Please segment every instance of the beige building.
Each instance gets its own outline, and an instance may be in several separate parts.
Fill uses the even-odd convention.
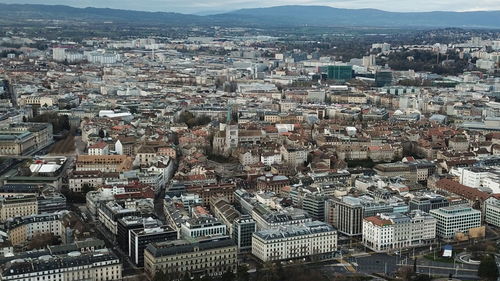
[[[34,236],[39,233],[51,233],[57,236],[61,237],[65,234],[65,229],[62,222],[62,219],[65,214],[64,210],[63,212],[36,215],[32,215],[24,217],[17,217],[6,223],[6,228],[12,245],[22,245],[33,239]]]
[[[132,159],[125,155],[78,155],[76,162],[76,171],[91,171],[114,172],[118,172],[127,171],[131,169],[132,165]]]
[[[195,242],[191,242],[184,240],[169,241],[149,244],[144,253],[144,270],[148,278],[153,279],[157,272],[162,271],[168,274],[175,273],[184,274],[186,271],[195,276],[207,275],[212,276],[219,276],[228,271],[235,272],[237,264],[237,247],[232,239],[226,236],[207,240],[198,240]]]
[[[20,196],[5,198],[0,198],[0,221],[4,221],[10,218],[26,216],[33,215],[38,213],[38,209],[37,198],[34,196],[28,195],[30,196]]]

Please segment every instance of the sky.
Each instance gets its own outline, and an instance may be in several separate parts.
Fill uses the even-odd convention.
[[[110,8],[149,11],[178,12],[185,13],[211,13],[224,12],[244,8],[249,8],[266,7],[284,5],[323,5],[341,8],[374,8],[389,11],[407,12],[424,11],[467,11],[490,10],[500,10],[500,0],[252,0],[181,0],[110,0],[0,0],[2,3],[65,5],[77,7],[87,7]]]

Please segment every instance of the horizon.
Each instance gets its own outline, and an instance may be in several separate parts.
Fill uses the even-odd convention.
[[[170,5],[168,9],[164,6],[174,3],[179,4],[177,1],[165,0],[145,0],[139,4],[149,3],[150,4],[140,5],[135,1],[123,0],[108,0],[104,5],[101,1],[93,0],[86,0],[82,1],[70,0],[20,0],[2,0],[0,3],[9,4],[61,5],[77,8],[103,8],[151,12],[168,12],[198,15],[211,15],[230,12],[242,9],[252,9],[267,8],[283,6],[319,6],[343,9],[374,9],[389,12],[407,13],[420,12],[465,12],[496,11],[500,10],[500,1],[490,0],[484,0],[476,1],[471,4],[462,0],[454,1],[452,6],[452,1],[444,1],[447,7],[463,7],[463,9],[453,9],[439,8],[444,3],[436,3],[430,0],[424,1],[436,4],[437,5],[417,5],[420,7],[425,6],[431,9],[423,9],[407,8],[413,5],[407,5],[408,1],[386,0],[340,0],[336,1],[318,0],[301,1],[291,0],[282,0],[274,1],[268,5],[265,1],[250,1],[242,0],[231,3],[231,8],[227,9],[228,3],[224,0],[218,0],[207,2],[200,0],[190,0],[186,3],[182,5]],[[398,5],[388,5],[394,2],[398,3]],[[405,7],[406,9],[397,8],[400,6]],[[387,7],[393,7],[393,9],[387,9]],[[362,6],[358,3],[364,3]]]

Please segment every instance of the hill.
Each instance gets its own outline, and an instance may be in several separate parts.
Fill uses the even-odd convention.
[[[492,28],[500,28],[500,11],[456,12],[420,12],[406,13],[390,12],[373,9],[342,9],[323,6],[279,6],[266,8],[242,9],[227,13],[206,16],[164,12],[150,12],[114,9],[100,8],[77,8],[60,5],[4,4],[0,4],[0,22],[17,22],[37,20],[37,19],[100,22],[107,21],[131,24],[184,26],[203,25],[241,26],[254,27],[269,27],[319,26],[328,27],[332,26],[345,27],[367,26],[372,27],[426,27],[430,28],[441,27]]]

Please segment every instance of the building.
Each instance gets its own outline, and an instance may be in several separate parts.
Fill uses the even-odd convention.
[[[310,193],[306,193],[303,198],[302,201],[302,207],[313,220],[322,221],[324,220],[325,216],[325,203],[327,199],[327,197],[321,194],[314,193],[314,194]]]
[[[375,83],[377,87],[382,87],[387,86],[392,84],[393,76],[393,74],[391,70],[379,70],[381,71],[377,71],[375,75]]]
[[[159,220],[155,219],[151,217],[146,217],[148,218],[137,216],[126,216],[117,220],[117,231],[116,240],[119,246],[122,251],[130,256],[129,248],[130,242],[130,231],[136,229],[152,228],[162,226],[163,223]]]
[[[131,169],[132,165],[132,159],[125,155],[78,155],[76,162],[76,171],[91,171],[114,172],[118,172],[127,171]]]
[[[420,211],[415,211],[406,215],[398,213],[385,213],[369,217],[363,218],[363,244],[369,248],[376,252],[390,251],[392,250],[420,246],[431,243],[436,239],[436,228],[437,220],[427,213]]]
[[[216,239],[198,240],[191,242],[184,240],[180,240],[154,243],[147,245],[144,255],[144,270],[148,278],[153,279],[157,272],[162,271],[167,274],[183,274],[188,271],[192,276],[201,276],[205,275],[214,276],[218,276],[228,271],[235,272],[237,264],[237,248],[233,240],[228,237],[221,237]]]
[[[233,224],[232,230],[232,237],[235,242],[237,246],[239,251],[246,251],[251,250],[252,240],[252,236],[256,229],[256,222],[248,215],[243,215],[235,220]]]
[[[252,239],[252,254],[264,262],[278,260],[284,260],[311,257],[321,258],[331,257],[333,253],[337,250],[337,231],[330,225],[322,222],[315,221],[297,225],[290,225],[272,229],[262,230],[254,233]]]
[[[428,213],[431,210],[449,206],[450,204],[447,198],[444,197],[440,195],[435,194],[431,194],[431,195],[420,196],[412,198],[409,203],[410,207],[410,210],[420,210]]]
[[[352,79],[353,77],[353,70],[352,66],[344,65],[336,65],[332,66],[328,66],[327,69],[327,75],[328,79],[332,80],[347,81]]]
[[[129,250],[129,255],[132,261],[138,266],[144,266],[144,251],[148,244],[156,242],[160,242],[178,239],[178,232],[174,230],[167,226],[160,226],[158,227],[154,227],[142,228],[130,230],[129,235],[130,239]]]
[[[34,259],[23,259],[13,260],[3,265],[1,269],[1,280],[17,281],[34,280],[67,281],[92,280],[95,281],[105,281],[122,280],[122,264],[117,256],[105,249],[89,252],[73,252],[63,255],[49,255]]]
[[[181,234],[183,238],[190,238],[205,237],[222,236],[227,234],[227,229],[226,225],[221,222],[217,219],[211,216],[207,215],[208,216],[202,216],[197,218],[193,218],[185,222],[181,226]]]
[[[104,204],[100,205],[98,209],[98,219],[112,234],[117,235],[117,223],[119,219],[128,216],[136,216],[141,213],[134,209],[129,209],[122,206],[115,201],[109,201]]]
[[[21,245],[33,239],[36,234],[47,233],[51,233],[58,237],[62,237],[65,231],[62,221],[63,216],[69,211],[63,211],[63,212],[26,216],[13,218],[5,223],[5,229],[8,233],[10,242],[14,245]]]
[[[375,165],[374,169],[380,176],[393,177],[403,177],[408,180],[414,182],[425,182],[430,176],[434,174],[436,170],[436,166],[433,162],[426,160],[412,160],[414,161],[403,162],[389,163],[379,164]]]
[[[477,202],[483,202],[490,196],[485,192],[478,189],[466,186],[450,179],[446,179],[441,179],[435,182],[435,189],[457,195],[466,199],[471,205]]]
[[[275,193],[280,193],[282,188],[288,185],[290,181],[289,181],[288,177],[280,175],[277,175],[267,174],[258,178],[257,179],[257,189],[260,191],[271,191]]]
[[[89,146],[88,151],[88,155],[108,155],[109,153],[109,147],[107,143],[102,141],[101,141]]]
[[[357,236],[361,235],[363,230],[362,225],[363,218],[373,216],[379,213],[390,213],[394,212],[394,207],[384,202],[376,202],[373,198],[366,196],[358,197],[344,196],[340,199],[336,198],[327,200],[325,204],[325,221],[332,224],[341,233],[348,236]]]
[[[256,203],[253,208],[251,214],[252,218],[256,221],[256,225],[258,230],[264,230],[272,228],[276,228],[281,226],[294,225],[302,224],[307,222],[311,222],[312,220],[304,210],[290,207],[279,210],[273,210],[261,203]]]
[[[8,219],[8,218],[21,217],[38,214],[38,204],[36,196],[32,195],[26,195],[24,196],[19,196],[4,198],[0,198],[0,221],[2,222]]]
[[[470,207],[462,205],[452,206],[431,210],[430,213],[437,221],[437,229],[436,233],[439,238],[446,239],[451,239],[455,238],[457,234],[462,233],[467,234],[470,229],[477,228],[481,226],[481,211],[476,210]]]
[[[484,206],[485,222],[491,225],[493,225],[497,227],[500,227],[500,197],[497,195],[493,195],[486,200]]]

